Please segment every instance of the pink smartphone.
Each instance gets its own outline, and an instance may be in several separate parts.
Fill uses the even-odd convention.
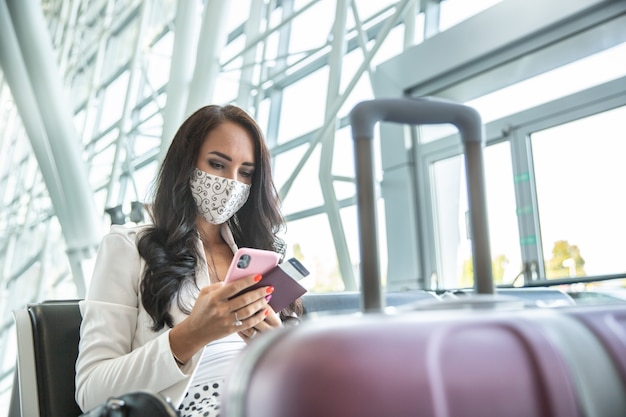
[[[248,276],[252,275],[263,274],[277,266],[280,258],[278,253],[267,250],[248,248],[239,248],[235,254],[227,272],[224,282],[228,282]]]
[[[263,274],[263,279],[238,293],[234,297],[257,288],[267,286],[273,286],[275,289],[269,302],[269,304],[277,313],[307,292],[307,290],[297,282],[310,274],[309,272],[296,258],[292,258],[274,267],[270,270]]]

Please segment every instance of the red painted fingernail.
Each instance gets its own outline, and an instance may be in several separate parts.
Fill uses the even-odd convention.
[[[268,303],[272,297],[272,295],[270,294],[265,297],[265,298]]]
[[[262,279],[262,275],[258,274],[259,275],[255,275],[254,278],[254,282],[258,282]]]
[[[264,314],[266,317],[269,313],[269,309],[266,309],[264,313]]]
[[[266,293],[269,294],[273,293],[274,289],[274,287],[272,286],[270,286],[266,288]]]

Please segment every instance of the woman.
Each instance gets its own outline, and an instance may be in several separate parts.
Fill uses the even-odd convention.
[[[152,211],[153,225],[131,228],[115,225],[101,243],[88,296],[81,304],[83,318],[76,370],[76,399],[82,410],[88,410],[105,401],[108,397],[141,389],[150,389],[170,398],[180,408],[182,416],[203,415],[218,415],[220,390],[232,361],[257,332],[266,332],[282,326],[282,319],[301,313],[301,304],[294,304],[277,315],[267,304],[274,288],[266,286],[232,297],[262,279],[262,276],[251,276],[226,284],[222,281],[238,246],[272,250],[284,255],[284,243],[275,235],[284,225],[270,171],[270,155],[259,127],[249,115],[235,106],[207,106],[197,111],[186,120],[175,135],[159,173]]]

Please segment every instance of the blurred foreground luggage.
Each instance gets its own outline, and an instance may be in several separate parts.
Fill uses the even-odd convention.
[[[517,301],[494,293],[485,202],[482,129],[479,115],[469,107],[433,99],[399,99],[364,102],[356,106],[351,115],[356,154],[361,263],[362,314],[325,317],[265,335],[249,345],[231,376],[223,403],[225,417],[521,417],[626,416],[626,304],[610,306],[572,306],[550,309],[526,308]],[[476,294],[460,302],[439,302],[419,303],[410,308],[385,311],[380,283],[376,227],[372,140],[374,125],[380,121],[416,124],[451,123],[459,128],[465,149]]]

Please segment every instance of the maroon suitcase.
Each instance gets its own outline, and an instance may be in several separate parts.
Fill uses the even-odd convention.
[[[255,340],[242,354],[228,381],[223,406],[226,417],[527,417],[626,416],[626,325],[624,305],[602,308],[525,309],[494,293],[485,203],[482,126],[478,114],[466,106],[433,99],[388,99],[361,103],[352,110],[351,119],[356,152],[358,205],[361,253],[362,314],[325,317],[268,334]],[[465,149],[474,262],[476,295],[460,302],[423,305],[391,311],[384,309],[379,273],[376,227],[372,140],[374,125],[380,121],[416,124],[451,123],[459,128]]]
[[[371,417],[497,417],[508,416],[531,417],[626,416],[626,400],[623,380],[602,345],[588,329],[570,316],[549,309],[512,311],[480,310],[467,311],[453,310],[392,315],[372,314],[357,319],[346,316],[316,321],[263,338],[250,345],[231,377],[224,405],[227,417],[338,417],[348,416]]]

